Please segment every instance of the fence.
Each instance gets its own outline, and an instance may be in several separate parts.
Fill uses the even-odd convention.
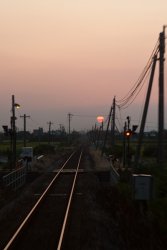
[[[9,187],[15,190],[16,190],[20,187],[25,184],[26,180],[26,167],[22,167],[18,169],[13,171],[10,173],[4,176],[3,177],[3,184],[7,187]]]

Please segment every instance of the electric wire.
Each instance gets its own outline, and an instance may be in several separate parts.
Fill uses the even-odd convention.
[[[143,82],[146,77],[153,62],[153,56],[154,56],[158,53],[159,49],[159,43],[158,40],[153,50],[149,59],[140,76],[136,82],[125,96],[121,99],[116,101],[117,105],[121,108],[128,104],[129,101],[130,103],[127,107],[134,101],[137,96],[141,90],[140,84],[141,86],[141,83],[143,87],[142,81]],[[137,90],[140,88],[140,91]],[[138,91],[138,94],[135,93]],[[133,98],[133,101],[130,100]],[[134,97],[135,94],[135,98]]]
[[[118,123],[120,129],[117,128],[119,127],[115,124],[116,127],[118,132],[121,133],[121,129],[122,127],[118,118],[116,118],[116,120]]]
[[[121,108],[127,104],[129,102],[131,103],[126,107],[128,107],[134,100],[137,96],[138,94],[141,90],[144,84],[142,84],[143,80],[145,84],[144,78],[145,79],[149,70],[151,66],[151,64],[150,64],[146,71],[140,80],[140,81],[132,92],[127,98],[128,99],[123,100],[119,105]],[[129,101],[133,98],[133,100],[131,102]],[[135,95],[134,99],[133,97]],[[139,88],[139,92],[138,90]],[[137,91],[137,95],[136,93]]]
[[[121,124],[121,128],[123,128],[124,124],[123,126],[123,121],[121,113],[121,109],[116,103],[116,107],[117,107],[119,111],[119,115]]]
[[[116,119],[118,122],[120,128],[122,129],[123,125],[122,124],[122,120],[121,122],[117,115],[116,113]]]
[[[120,107],[122,107],[124,109],[128,108],[134,101],[141,91],[149,75],[151,70],[151,68],[149,72],[147,72],[147,75],[146,75],[144,80],[141,86],[138,86],[141,88],[137,88],[139,89],[135,91],[138,91],[132,95],[134,96],[132,100],[128,103],[128,101],[123,104],[125,105],[120,105]]]
[[[144,76],[146,70],[147,72],[147,69],[152,62],[152,60],[153,56],[154,56],[158,53],[159,49],[159,44],[158,40],[154,48],[148,61],[142,72],[140,76],[134,85],[125,96],[125,97],[120,100],[116,101],[119,102],[120,102],[124,100],[133,89],[133,87],[134,89],[137,84],[138,86],[138,82],[142,77],[143,76]]]

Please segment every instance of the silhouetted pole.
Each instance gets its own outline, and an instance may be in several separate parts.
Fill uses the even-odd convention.
[[[15,108],[19,108],[20,106],[20,105],[15,103],[15,98],[13,94],[12,96],[12,110],[11,125],[11,134],[12,132],[11,140],[12,156],[12,168],[15,169],[16,167],[16,123]]]
[[[16,165],[16,133],[15,118],[16,120],[15,113],[15,98],[13,94],[12,97],[12,115],[11,119],[12,139],[12,168],[15,169]]]
[[[94,133],[94,143],[96,146],[97,134],[97,126],[95,122]]]
[[[146,121],[147,114],[149,103],[152,87],[153,81],[155,70],[157,58],[157,56],[156,54],[153,58],[153,63],[150,77],[147,93],[144,107],[141,123],[139,134],[137,147],[136,151],[135,160],[135,166],[133,167],[137,168],[138,166],[139,161],[140,157],[142,143],[144,132],[145,125]]]
[[[96,131],[98,131],[96,145],[96,149],[98,149],[99,145],[100,136],[102,127],[102,125],[100,125],[99,129]]]
[[[126,134],[125,136],[127,128],[127,124],[125,121],[124,128],[123,141],[123,167],[125,167],[126,163]]]
[[[69,144],[71,140],[70,136],[71,132],[71,119],[73,115],[70,113],[68,113],[68,120],[69,130],[69,134],[68,138]]]
[[[102,120],[101,127],[102,132],[103,131],[104,123]]]
[[[159,43],[160,43],[159,47],[160,51],[159,62],[159,103],[158,122],[158,161],[162,168],[163,163],[163,159],[164,157],[163,152],[164,152],[163,148],[164,144],[163,146],[164,124],[164,63],[165,57],[164,59],[165,47],[165,25],[163,28],[163,32],[160,33],[159,38]]]
[[[128,162],[128,167],[130,167],[130,136],[128,136],[127,139],[127,157],[128,159],[127,158]],[[130,128],[130,118],[131,117],[127,116],[127,129],[129,132]]]
[[[70,112],[68,115],[69,129],[69,135],[70,137],[71,129],[71,122],[72,114]]]
[[[111,119],[112,109],[112,105],[111,107],[108,120],[107,127],[105,134],[103,146],[102,150],[101,155],[103,155],[105,148],[108,134],[109,127]]]
[[[50,121],[51,122],[46,123],[49,124],[49,129],[48,133],[49,137],[48,138],[48,144],[50,144],[51,138],[51,125],[54,124]]]
[[[30,116],[27,116],[25,113],[23,116],[19,116],[25,120],[23,120],[24,122],[24,147],[26,147],[26,118],[30,118]]]
[[[112,120],[111,129],[112,127],[111,132],[111,136],[112,142],[111,140],[112,150],[114,149],[115,141],[115,98],[114,96],[113,103],[113,109],[112,116]]]

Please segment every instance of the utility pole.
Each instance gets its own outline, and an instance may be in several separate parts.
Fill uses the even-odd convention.
[[[69,129],[69,135],[70,137],[71,129],[71,119],[73,115],[70,113],[68,115]]]
[[[11,141],[12,147],[12,168],[15,169],[16,167],[16,130],[15,119],[16,121],[15,112],[15,98],[13,94],[12,97],[12,110],[11,125],[12,137]]]
[[[19,117],[24,119],[24,147],[26,147],[26,118],[30,118],[30,116],[28,116],[25,114],[22,116]]]
[[[128,136],[127,139],[127,156],[128,160],[127,158],[128,162],[128,167],[130,167],[130,157],[131,159],[130,154],[130,136]],[[127,116],[127,129],[129,132],[130,128],[130,118],[131,117]]]
[[[104,124],[104,122],[102,120],[101,127],[102,132],[103,132]]]
[[[163,32],[160,33],[159,38],[159,48],[160,52],[159,59],[159,95],[158,120],[158,161],[162,168],[163,163],[164,153],[163,146],[164,139],[163,141],[164,127],[164,63],[165,57],[164,59],[165,47],[165,25],[163,28]]]
[[[16,167],[16,123],[15,108],[19,108],[20,106],[19,104],[15,103],[15,97],[16,96],[12,95],[12,110],[11,125],[11,134],[12,132],[11,141],[12,157],[12,164],[11,168],[15,169]]]
[[[111,132],[111,136],[112,142],[111,140],[112,150],[114,150],[115,140],[115,98],[114,96],[113,103],[113,108],[112,117]]]
[[[125,169],[126,163],[126,134],[127,128],[127,124],[125,121],[124,128],[123,141],[123,166]]]
[[[59,124],[60,132],[62,132],[62,124]]]
[[[95,145],[96,145],[97,133],[97,126],[95,122],[93,137],[93,140]]]
[[[152,87],[154,77],[155,69],[157,60],[157,56],[156,54],[153,58],[153,63],[151,72],[149,82],[146,98],[143,112],[140,128],[139,134],[137,147],[136,151],[135,160],[135,166],[133,167],[137,168],[138,166],[139,161],[140,157],[141,148],[143,139],[144,131],[146,120],[147,114],[149,103]]]
[[[51,122],[46,123],[49,124],[49,129],[48,133],[49,137],[48,138],[48,144],[50,144],[51,138],[51,125],[54,124],[50,121]]]
[[[103,155],[105,148],[108,134],[109,126],[110,124],[112,111],[113,107],[111,105],[111,107],[108,120],[107,127],[105,134],[104,141],[102,149],[101,155]]]

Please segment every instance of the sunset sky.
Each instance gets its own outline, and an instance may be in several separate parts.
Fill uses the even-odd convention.
[[[23,127],[23,120],[19,116],[24,114],[32,116],[27,121],[27,130],[32,130],[42,126],[47,132],[49,121],[53,122],[52,128],[57,129],[61,123],[67,128],[68,124],[67,115],[70,111],[73,115],[71,125],[72,129],[80,130],[89,129],[95,124],[97,115],[107,116],[114,96],[118,100],[125,96],[139,77],[149,58],[158,39],[159,34],[167,23],[167,0],[114,0],[7,0],[0,0],[0,81],[1,87],[0,110],[0,131],[4,124],[10,124],[11,108],[11,96],[15,94],[15,100],[22,106],[16,113],[18,118],[16,123],[20,131]],[[132,105],[118,113],[119,125],[124,123],[127,116],[131,117],[132,123],[138,123],[141,116],[147,84]],[[147,129],[157,129],[158,81],[158,63],[156,73],[147,122]],[[165,87],[166,83],[166,63],[165,65]],[[167,120],[165,116],[165,126],[167,129]],[[167,102],[165,98],[165,109],[167,107]],[[165,88],[165,96],[167,96]]]

